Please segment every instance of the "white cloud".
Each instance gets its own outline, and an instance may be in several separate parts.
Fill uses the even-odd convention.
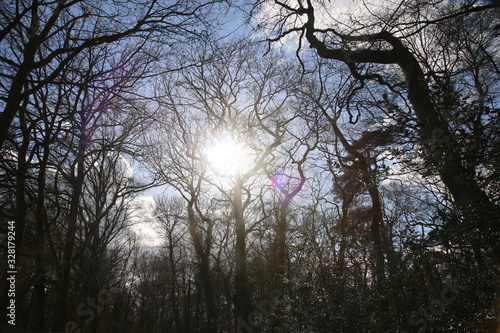
[[[120,169],[122,170],[124,178],[131,179],[133,175],[133,171],[134,171],[130,164],[124,157],[120,155],[118,159],[118,161],[122,164]]]
[[[135,209],[133,216],[131,217],[132,221],[131,229],[136,235],[141,246],[152,247],[161,246],[163,241],[159,235],[158,230],[159,226],[156,222],[154,215],[154,211],[156,207],[156,204],[152,196],[139,196],[132,199],[132,204]]]

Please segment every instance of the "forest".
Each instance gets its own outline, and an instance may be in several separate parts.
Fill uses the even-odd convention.
[[[0,2],[0,269],[1,332],[115,333],[264,332],[328,333],[335,332],[460,332],[499,333],[500,325],[500,0],[459,0],[5,0]]]

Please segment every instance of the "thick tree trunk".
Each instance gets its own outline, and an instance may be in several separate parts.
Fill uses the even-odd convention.
[[[170,286],[170,303],[171,303],[174,320],[174,326],[177,332],[181,332],[181,320],[177,298],[177,275],[176,260],[174,252],[174,248],[172,234],[171,232],[169,235],[169,247],[168,245],[169,253],[169,261],[171,273]]]
[[[432,100],[426,79],[420,65],[415,57],[403,44],[399,39],[388,33],[384,33],[385,38],[394,48],[394,52],[398,55],[397,62],[404,73],[408,90],[408,97],[414,109],[421,131],[421,144],[427,152],[428,162],[438,170],[440,177],[452,195],[458,207],[464,210],[468,210],[471,204],[482,200],[486,206],[491,206],[489,200],[479,187],[474,177],[473,171],[464,167],[457,142],[449,130],[447,122],[437,110]]]
[[[26,83],[28,77],[34,65],[34,57],[39,45],[32,40],[30,40],[26,45],[23,55],[23,62],[20,66],[12,82],[5,103],[6,103],[3,111],[0,115],[0,147],[2,147],[8,136],[8,133],[13,120],[18,112],[24,98],[23,93],[23,87]]]
[[[99,319],[99,309],[104,305],[99,303],[100,299],[99,298],[100,289],[99,284],[100,258],[101,260],[102,253],[99,249],[101,245],[100,229],[101,221],[100,216],[103,216],[101,207],[97,206],[95,216],[98,218],[90,224],[91,245],[89,251],[91,260],[88,273],[89,279],[88,283],[89,287],[87,292],[87,296],[94,300],[97,305],[98,309],[95,309],[94,316],[91,323],[85,326],[83,330],[90,333],[98,331]]]
[[[465,217],[472,221],[486,233],[490,235],[487,240],[490,246],[500,259],[500,250],[498,237],[499,227],[499,212],[497,207],[480,188],[474,176],[474,171],[465,167],[456,140],[450,131],[446,121],[436,108],[433,102],[425,76],[417,59],[399,38],[386,31],[377,34],[360,36],[340,36],[345,40],[361,42],[377,42],[384,41],[392,45],[392,50],[359,49],[355,51],[328,48],[325,43],[319,40],[316,36],[314,8],[309,0],[308,3],[309,7],[305,11],[308,19],[305,25],[305,35],[311,47],[315,49],[321,58],[338,60],[348,64],[359,63],[397,64],[402,70],[405,77],[409,100],[413,107],[421,131],[420,136],[421,144],[428,153],[426,154],[427,162],[437,170],[442,181],[451,194],[458,208],[463,212]]]
[[[207,312],[207,332],[213,333],[217,332],[217,309],[213,290],[213,286],[210,271],[210,246],[205,250],[203,247],[203,242],[198,233],[197,228],[197,224],[194,212],[194,201],[190,201],[188,204],[189,231],[193,241],[198,260],[199,273],[202,281],[203,292],[205,296]]]
[[[280,205],[279,218],[277,224],[277,242],[276,265],[276,269],[274,279],[276,284],[275,288],[285,288],[284,284],[287,271],[286,269],[287,263],[288,248],[287,245],[287,233],[289,208],[290,204],[295,196],[301,191],[306,179],[303,168],[303,165],[306,161],[308,154],[317,147],[317,142],[309,147],[309,144],[301,159],[293,162],[297,164],[297,170],[300,176],[300,183],[291,191],[282,187],[279,187],[284,197]]]
[[[24,112],[26,105],[22,105],[20,113],[20,125],[22,136],[23,138],[18,152],[16,176],[16,256],[19,256],[21,252],[24,239],[24,233],[26,225],[27,217],[26,186],[26,182],[28,170],[28,163],[27,159],[30,140],[30,134],[26,118]]]
[[[377,184],[368,184],[368,190],[372,203],[372,209],[371,211],[372,215],[371,232],[374,245],[374,249],[376,260],[376,274],[377,282],[382,283],[385,281],[385,265],[384,246],[381,235],[383,231],[383,218],[382,209],[379,192]]]
[[[56,300],[54,308],[54,318],[53,331],[63,331],[65,326],[67,305],[67,299],[71,275],[71,271],[73,252],[75,244],[75,236],[80,206],[80,199],[83,188],[84,176],[84,163],[87,137],[85,128],[86,120],[82,116],[82,128],[76,166],[76,177],[73,178],[72,183],[73,190],[70,203],[70,208],[67,219],[67,228],[63,250],[62,267],[58,275],[59,281],[57,289]]]
[[[344,197],[342,199],[342,214],[339,223],[340,243],[339,247],[337,263],[336,263],[340,271],[342,274],[346,266],[346,262],[345,257],[347,245],[347,231],[346,229],[348,221],[348,206]]]
[[[35,270],[35,280],[32,297],[32,317],[31,328],[42,331],[45,331],[45,320],[44,315],[45,307],[45,287],[46,283],[45,278],[45,227],[47,223],[47,213],[45,207],[46,179],[46,169],[48,161],[49,149],[48,143],[44,143],[43,159],[40,163],[40,167],[38,179],[38,193],[36,207],[36,224],[35,229],[36,235]]]
[[[348,234],[347,230],[349,218],[349,210],[354,198],[356,191],[343,188],[339,181],[335,176],[334,169],[329,169],[334,177],[335,181],[334,186],[337,186],[342,202],[340,219],[338,223],[339,231],[338,231],[340,238],[338,254],[336,264],[340,273],[343,274],[346,266],[346,251],[348,246],[347,241]]]
[[[243,213],[242,190],[242,181],[238,176],[235,183],[235,193],[233,203],[236,233],[235,258],[235,294],[234,298],[236,310],[236,319],[238,324],[242,320],[247,321],[249,312],[247,281],[246,252],[246,232]]]
[[[187,291],[185,297],[186,301],[185,302],[185,333],[190,333],[191,309],[191,280],[188,280],[188,286]]]
[[[428,161],[438,172],[441,179],[454,199],[455,203],[464,215],[466,222],[478,227],[488,235],[486,241],[498,258],[500,258],[499,225],[499,209],[480,188],[474,176],[474,170],[468,168],[464,165],[459,146],[454,135],[450,132],[447,122],[438,111],[433,103],[425,76],[416,58],[403,44],[400,40],[387,33],[386,40],[394,47],[394,51],[398,54],[398,63],[404,73],[408,90],[408,96],[417,117],[421,131],[420,141],[426,153],[425,155]]]
[[[15,244],[16,270],[20,266],[22,255],[24,234],[27,218],[26,187],[26,183],[27,163],[26,159],[29,143],[29,134],[25,126],[25,121],[21,118],[21,123],[23,134],[23,140],[17,153],[17,167],[15,171]],[[8,313],[7,307],[9,306],[9,299],[4,296],[1,299],[0,303],[3,307],[5,316],[4,315],[0,321],[0,323],[6,322],[9,318],[5,315]],[[2,274],[2,275],[4,286],[2,289],[3,295],[8,295],[9,283],[6,283],[6,270]],[[20,302],[20,292],[16,296],[16,302]],[[5,251],[5,262],[7,262],[7,251]],[[4,245],[8,245],[6,241]]]
[[[388,252],[387,245],[383,240],[383,215],[382,206],[379,189],[369,163],[366,156],[353,147],[347,140],[337,125],[336,120],[329,116],[327,112],[323,108],[323,113],[328,120],[333,129],[334,133],[339,139],[342,145],[350,155],[356,158],[356,164],[354,167],[361,173],[363,184],[368,191],[372,203],[371,216],[372,219],[370,228],[374,249],[374,255],[376,259],[375,272],[376,281],[380,283],[384,282],[385,278],[385,253]],[[342,252],[345,251],[341,247]],[[343,252],[342,254],[342,261],[343,259]]]
[[[21,145],[21,148],[18,155],[18,164],[16,172],[16,255],[19,256],[20,255],[24,239],[24,234],[26,223],[27,215],[26,192],[26,182],[27,164],[25,156],[27,152],[28,146],[28,138],[26,138]]]
[[[28,36],[29,38],[22,52],[22,62],[18,68],[10,86],[3,111],[0,115],[0,149],[8,136],[8,132],[13,121],[16,115],[20,110],[20,106],[26,97],[22,90],[27,81],[36,64],[35,59],[36,55],[39,50],[42,43],[50,32],[51,28],[55,23],[60,14],[62,5],[57,6],[49,20],[38,34],[39,16],[39,11],[44,11],[39,9],[39,1],[34,0],[31,5],[31,19]]]
[[[207,313],[207,332],[213,333],[217,332],[217,308],[215,300],[214,295],[213,285],[210,272],[209,259],[209,255],[207,254],[201,263],[200,271],[202,278],[202,283],[206,301]]]
[[[276,262],[274,282],[278,288],[282,288],[282,285],[285,277],[287,256],[287,250],[286,237],[287,227],[288,207],[290,203],[290,199],[285,198],[280,206],[279,218],[277,224],[277,241],[276,258]]]

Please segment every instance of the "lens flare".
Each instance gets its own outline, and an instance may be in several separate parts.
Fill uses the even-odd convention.
[[[276,173],[274,176],[270,177],[271,186],[275,188],[282,188],[284,175],[283,173]]]

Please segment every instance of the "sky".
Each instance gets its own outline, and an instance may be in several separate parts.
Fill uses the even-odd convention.
[[[131,230],[136,236],[141,246],[148,247],[157,247],[162,246],[163,241],[160,235],[160,228],[154,217],[154,211],[156,207],[156,204],[152,195],[142,195],[132,199],[132,204],[136,209],[131,219],[132,221]]]
[[[137,197],[133,199],[134,205],[138,207],[137,212],[133,218],[133,225],[132,230],[136,235],[143,246],[161,246],[162,240],[159,231],[159,227],[155,222],[154,215],[155,203],[154,198],[164,194],[171,195],[175,195],[176,192],[164,186],[147,190]],[[317,23],[317,27],[326,27],[337,22],[347,22],[347,17],[351,15],[360,15],[367,14],[369,10],[374,10],[383,3],[381,0],[332,0],[324,3],[329,6],[328,11],[317,9],[318,18]],[[227,20],[226,28],[235,31],[240,25],[240,20],[243,22],[244,16],[237,15],[231,11],[228,16],[220,20]],[[275,11],[278,7],[272,4],[266,7],[262,14],[257,15],[257,19],[253,21],[254,25],[259,20],[264,20]],[[141,168],[139,164],[132,164],[130,167],[136,177],[145,177],[146,173]],[[291,37],[284,40],[284,43],[290,45],[284,47],[295,51],[297,44],[296,37]],[[258,35],[257,38],[264,36]]]
[[[162,186],[147,190],[133,199],[133,204],[137,209],[132,218],[132,225],[131,229],[137,237],[140,244],[146,247],[154,247],[161,246],[163,241],[161,235],[161,229],[155,220],[154,215],[154,211],[156,207],[155,198],[162,195],[175,195],[175,191],[166,186]],[[335,8],[336,16],[347,13],[353,13],[355,8],[360,6],[363,1],[355,0],[333,0],[330,5]],[[228,15],[220,20],[227,20],[225,25],[228,33],[236,31],[239,28],[241,32],[244,29],[239,25],[243,24],[244,16],[231,11]],[[143,179],[147,176],[147,172],[137,163],[129,161],[130,165],[128,165],[129,169],[128,173],[133,174],[135,178]],[[296,41],[290,41],[291,48],[296,48]],[[224,35],[223,31],[220,35]]]

